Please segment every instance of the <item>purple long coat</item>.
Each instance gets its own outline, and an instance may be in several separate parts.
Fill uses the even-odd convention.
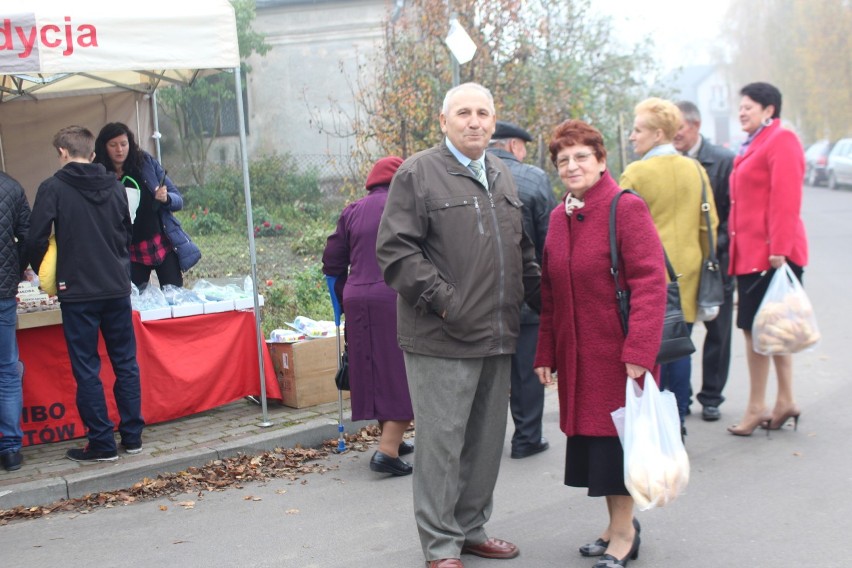
[[[348,274],[343,291],[343,304],[349,353],[349,368],[352,420],[411,420],[413,415],[402,353],[397,343],[396,292],[386,285],[376,259],[376,242],[379,223],[388,196],[388,186],[380,185],[370,189],[367,196],[349,205],[343,210],[334,233],[329,236],[323,255],[323,273],[339,277]]]

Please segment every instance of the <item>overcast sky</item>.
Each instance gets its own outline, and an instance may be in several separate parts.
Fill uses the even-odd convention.
[[[616,32],[630,42],[635,43],[648,34],[654,39],[656,56],[660,60],[663,72],[684,65],[713,63],[712,49],[720,32],[724,15],[731,1],[747,1],[743,0],[717,0],[711,3],[703,0],[595,0],[592,4],[594,10],[612,17]]]

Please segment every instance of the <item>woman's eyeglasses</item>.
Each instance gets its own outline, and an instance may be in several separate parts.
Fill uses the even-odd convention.
[[[571,161],[572,160],[579,165],[585,164],[592,158],[593,154],[589,152],[582,152],[576,154],[572,156],[563,156],[558,159],[556,163],[557,168],[560,169],[568,167]]]

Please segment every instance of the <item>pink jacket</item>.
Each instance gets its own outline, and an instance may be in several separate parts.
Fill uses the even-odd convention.
[[[777,118],[753,140],[744,154],[736,157],[730,180],[731,209],[729,218],[730,252],[729,274],[740,275],[759,272],[769,269],[769,255],[783,255],[799,266],[805,266],[809,258],[805,229],[800,215],[805,164],[804,153],[800,142],[794,133],[780,126],[780,122]]]

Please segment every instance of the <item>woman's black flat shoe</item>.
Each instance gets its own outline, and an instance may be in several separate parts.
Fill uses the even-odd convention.
[[[584,545],[579,548],[580,555],[587,557],[603,556],[609,544],[609,542],[599,538],[595,542]],[[634,517],[632,522],[637,533],[641,532],[641,526],[638,520]]]
[[[604,554],[609,544],[609,542],[599,538],[595,542],[583,545],[579,549],[580,554],[585,557],[593,557],[600,556]]]
[[[397,457],[393,458],[377,450],[370,461],[370,469],[375,472],[390,474],[394,476],[403,476],[412,474],[413,470],[413,466]]]
[[[592,568],[613,568],[626,567],[629,560],[634,560],[638,559],[640,543],[641,541],[638,532],[636,532],[631,549],[625,557],[620,560],[609,554],[604,554],[596,563]]]
[[[398,451],[400,456],[407,455],[413,453],[415,449],[415,446],[413,442],[403,440],[400,444]]]

